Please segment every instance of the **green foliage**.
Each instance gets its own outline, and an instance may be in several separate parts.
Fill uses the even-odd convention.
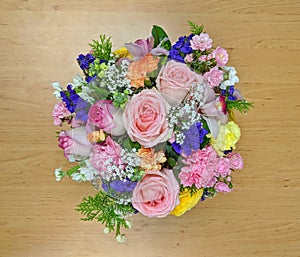
[[[101,60],[110,60],[111,58],[111,52],[112,46],[111,37],[108,37],[107,39],[106,35],[100,35],[100,41],[96,40],[93,40],[91,44],[88,45],[92,48],[93,54],[95,57],[100,59]]]
[[[133,150],[134,147],[137,150],[141,148],[141,146],[138,142],[134,142],[129,139],[131,138],[126,138],[124,142],[123,143],[123,147],[129,151]]]
[[[171,43],[166,32],[160,27],[156,25],[154,25],[152,29],[151,33],[154,38],[154,48],[158,46],[161,42],[161,47],[165,49],[170,50],[171,48]]]
[[[253,103],[250,103],[245,100],[231,101],[233,100],[226,100],[227,108],[228,110],[233,109],[239,111],[241,113],[247,113],[249,111],[251,107],[254,107]]]
[[[206,135],[203,139],[203,141],[201,145],[200,144],[200,149],[202,149],[206,147],[209,143],[210,141],[210,137],[209,139]],[[201,120],[202,126],[202,127],[208,131],[210,134],[210,131],[206,121],[203,119]]]
[[[197,193],[200,189],[198,189],[194,184],[191,186],[183,187],[185,186],[181,185],[180,190],[180,192],[182,192],[186,189],[188,189],[190,192],[190,196],[192,196]]]
[[[188,21],[188,23],[190,27],[190,32],[196,35],[198,35],[202,33],[204,28],[204,26],[202,25],[200,26],[195,23],[191,21]]]
[[[135,209],[130,204],[126,205],[123,205],[116,203],[115,199],[112,198],[103,191],[100,191],[93,197],[90,196],[83,198],[82,202],[78,205],[76,210],[87,217],[81,219],[87,221],[91,221],[95,220],[106,225],[104,226],[110,230],[108,231],[115,231],[116,236],[120,235],[120,231],[121,227],[125,228],[129,228],[129,223],[125,219],[125,217],[135,212]]]

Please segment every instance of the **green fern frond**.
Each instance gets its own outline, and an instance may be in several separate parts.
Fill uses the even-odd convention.
[[[204,26],[202,25],[200,26],[195,23],[191,21],[188,21],[188,23],[190,27],[190,32],[196,35],[198,35],[202,33],[204,28]]]

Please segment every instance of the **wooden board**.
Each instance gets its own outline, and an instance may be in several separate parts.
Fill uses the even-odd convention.
[[[299,1],[241,1],[219,0],[210,1],[106,0],[74,1],[0,0],[0,49],[1,53],[0,88],[0,257],[94,256],[167,257],[191,256],[195,257],[300,256],[299,157],[300,127],[300,72],[299,68],[300,62],[300,5]],[[237,67],[240,82],[238,86],[248,100],[255,103],[255,108],[246,116],[236,115],[243,134],[237,148],[245,159],[245,168],[233,175],[235,190],[227,195],[220,194],[214,199],[203,202],[181,218],[171,216],[163,219],[150,219],[137,214],[132,220],[133,228],[127,231],[129,241],[124,245],[117,244],[112,235],[103,235],[101,224],[82,222],[79,214],[74,209],[83,197],[95,193],[88,183],[76,183],[70,180],[55,182],[54,169],[61,166],[66,169],[70,167],[57,145],[51,113],[55,100],[52,96],[51,82],[59,81],[64,85],[80,72],[75,60],[78,54],[88,52],[88,42],[104,33],[112,36],[114,47],[118,48],[124,43],[149,36],[152,24],[163,26],[173,42],[181,35],[188,32],[187,19],[204,25],[216,44],[225,47],[230,52],[230,65]]]

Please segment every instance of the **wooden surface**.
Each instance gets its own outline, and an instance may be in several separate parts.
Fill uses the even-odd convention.
[[[106,0],[78,1],[0,0],[0,47],[1,51],[0,88],[0,238],[0,257],[43,257],[52,256],[75,257],[79,256],[130,257],[173,257],[190,256],[194,257],[259,256],[300,256],[299,158],[300,60],[300,5],[299,1],[242,1],[218,0],[212,1]],[[89,50],[88,43],[102,32],[112,36],[115,49],[125,42],[147,37],[153,24],[163,26],[173,42],[181,35],[188,32],[187,19],[203,24],[217,45],[225,47],[230,53],[230,64],[237,68],[240,81],[238,85],[248,100],[255,103],[255,108],[247,116],[237,115],[243,134],[237,148],[245,159],[245,169],[234,174],[235,191],[227,195],[219,194],[215,199],[205,201],[181,218],[169,217],[162,219],[151,219],[138,215],[133,218],[133,228],[127,231],[129,242],[124,245],[117,244],[112,235],[107,236],[102,234],[103,225],[80,221],[80,215],[74,209],[84,196],[95,193],[88,183],[77,183],[67,179],[60,182],[55,182],[54,169],[61,166],[66,170],[69,166],[57,144],[51,113],[55,100],[52,96],[51,82],[59,81],[64,85],[80,72],[75,60],[76,56]]]

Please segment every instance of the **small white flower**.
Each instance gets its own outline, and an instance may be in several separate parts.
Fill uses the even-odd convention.
[[[62,90],[62,88],[59,82],[55,82],[50,85],[55,89],[53,90],[55,90],[53,94],[56,98],[56,99],[60,100],[61,98],[60,93]]]
[[[71,175],[71,176],[73,180],[78,182],[85,181],[86,181],[86,180],[85,176],[77,172],[76,172]]]
[[[132,226],[131,224],[132,223],[127,220],[125,220],[126,225],[130,230]]]
[[[55,171],[56,181],[61,181],[62,179],[65,175],[65,174],[62,170],[61,168],[57,168]]]
[[[105,234],[109,234],[110,233],[110,229],[107,227],[106,226],[103,230],[104,235]]]
[[[224,66],[223,69],[224,69],[227,74],[228,72],[228,79],[222,82],[220,86],[221,89],[225,90],[227,86],[229,86],[234,85],[239,82],[239,78],[236,75],[237,73],[235,68],[233,67],[228,66]]]
[[[81,86],[84,82],[84,81],[80,75],[78,75],[73,78],[73,82],[74,88],[77,88]]]
[[[124,234],[120,234],[116,236],[116,241],[119,243],[125,243],[127,240],[126,236]]]
[[[92,166],[89,161],[90,160],[85,160],[85,165],[87,166],[80,167],[79,170],[80,174],[85,177],[86,180],[89,181],[90,181],[96,178],[97,174],[97,172]]]

